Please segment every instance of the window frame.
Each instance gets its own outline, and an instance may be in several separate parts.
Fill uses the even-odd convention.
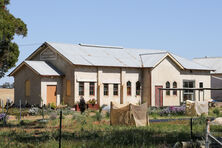
[[[136,96],[140,96],[141,94],[141,85],[140,81],[137,81],[136,84]],[[138,86],[138,84],[139,84],[139,85]]]
[[[168,81],[165,83],[166,87],[166,88],[170,88],[170,82]],[[170,96],[170,90],[166,90],[166,96]],[[168,84],[169,84],[169,85],[168,86]]]
[[[118,96],[119,94],[119,90],[118,92],[119,88],[119,84],[113,84],[113,96]],[[118,87],[115,87],[116,86]]]
[[[173,83],[173,88],[177,88],[177,82],[175,80]],[[173,95],[177,96],[177,90],[173,90]]]
[[[108,83],[104,83],[103,86],[103,95],[105,96],[109,96],[109,84]]]
[[[203,88],[203,82],[199,82],[199,88]],[[202,86],[201,87],[201,85],[202,85]]]
[[[183,89],[184,88],[195,88],[195,80],[183,80]],[[188,99],[184,99],[185,97],[184,98],[185,94],[187,96],[191,96],[191,100],[195,100],[195,90],[184,90],[183,93],[183,100],[189,100],[189,97]],[[185,84],[184,83],[188,83],[187,87],[185,87]],[[190,85],[192,82],[193,87],[190,87]]]
[[[84,84],[85,86],[84,82],[79,82],[79,96],[84,96]],[[81,91],[81,89],[82,89],[82,90]]]
[[[89,82],[89,95],[91,96],[95,96],[95,82]]]
[[[127,81],[127,96],[131,96],[132,94],[132,89],[131,91],[132,87],[132,83],[129,81]]]

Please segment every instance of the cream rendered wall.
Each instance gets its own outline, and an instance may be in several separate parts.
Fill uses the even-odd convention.
[[[126,94],[126,98],[124,98],[124,103],[132,103],[137,104],[141,103],[141,93],[138,97],[136,94],[136,82],[139,81],[141,82],[141,69],[131,68],[126,68],[125,81],[125,86],[127,82],[130,81],[131,83],[131,96],[127,96]],[[127,89],[126,87],[125,89]],[[125,92],[127,93],[127,91]],[[142,86],[142,83],[141,84]]]
[[[121,68],[103,67],[102,70],[101,77],[101,81],[102,85],[101,86],[101,90],[100,88],[101,92],[100,105],[107,104],[105,105],[110,105],[111,100],[112,101],[118,103],[120,103],[120,90],[121,84],[120,86],[121,76],[120,78],[121,74]],[[104,85],[106,82],[109,86],[109,94],[108,96],[104,96]],[[116,96],[113,95],[113,84],[118,84],[118,95]]]
[[[79,96],[79,82],[84,82],[84,96],[83,96],[86,102],[89,100],[94,98],[97,99],[97,67],[81,66],[75,66],[74,71],[74,87],[75,85],[74,94],[74,98],[75,102],[79,101],[81,96]],[[89,83],[91,82],[95,82],[95,96],[93,96],[89,95]]]
[[[75,102],[79,101],[79,100],[81,96],[79,96],[79,82],[84,82],[84,96],[83,96],[86,101],[93,98],[97,99],[100,95],[99,102],[101,107],[103,104],[110,105],[111,101],[115,102],[120,103],[121,91],[121,85],[123,85],[123,99],[123,103],[127,103],[129,102],[133,103],[137,103],[139,102],[141,98],[140,96],[136,96],[136,82],[141,79],[140,78],[141,71],[140,69],[128,68],[124,68],[104,67],[99,67],[79,66],[75,66],[74,74],[75,98]],[[96,81],[95,84],[95,96],[89,96],[89,85],[90,81],[92,82]],[[127,96],[126,91],[126,83],[129,79],[130,80],[132,84],[132,94],[131,96]],[[109,94],[108,96],[104,96],[104,86],[105,82],[109,84]],[[116,96],[113,95],[113,86],[114,84],[118,84],[118,95]],[[100,89],[99,96],[97,93],[97,85],[100,85]]]
[[[183,71],[168,57],[167,57],[152,70],[151,72],[152,78],[151,76],[152,90],[152,106],[155,106],[155,87],[156,85],[160,85],[164,88],[166,88],[166,82],[168,81],[170,82],[170,86],[172,89],[173,85],[173,81],[177,82],[177,87],[179,88],[183,88],[183,80],[194,80],[195,82],[195,87],[199,89],[199,82],[203,82],[204,87],[209,87],[211,86],[210,82],[210,78],[209,71],[208,72],[202,71]],[[177,96],[173,96],[173,91],[170,91],[170,96],[166,96],[166,91],[163,91],[163,105],[166,106],[175,106],[180,105],[179,102],[179,91],[177,92]],[[210,99],[210,94],[209,90],[204,92],[204,98],[206,99]],[[196,100],[199,100],[198,91],[195,92]],[[183,95],[181,91],[181,99]],[[202,97],[203,96],[203,92],[201,92]]]

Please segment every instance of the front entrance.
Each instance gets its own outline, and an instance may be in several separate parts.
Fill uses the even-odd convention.
[[[155,86],[155,106],[158,107],[163,106],[163,91],[161,90],[159,90],[159,88],[163,88],[163,86]]]
[[[47,104],[51,104],[52,103],[56,105],[56,92],[57,86],[55,85],[47,85]]]

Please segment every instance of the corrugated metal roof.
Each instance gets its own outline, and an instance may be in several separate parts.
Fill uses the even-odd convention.
[[[205,66],[215,70],[215,71],[210,72],[216,74],[221,74],[222,72],[222,57],[205,57],[203,58],[194,58],[193,61],[197,63]]]
[[[179,56],[172,54],[175,59],[181,64],[182,64],[185,69],[196,70],[214,70],[206,66],[204,66],[192,61],[193,60],[189,60]]]
[[[23,61],[30,66],[32,68],[38,73],[43,76],[60,76],[63,74],[60,72],[51,65],[47,63],[44,61]]]
[[[162,50],[139,49],[122,48],[114,47],[97,46],[95,45],[93,46],[68,44],[56,43],[46,42],[75,65],[81,65],[103,66],[127,67],[137,67],[139,68],[143,66],[144,67],[154,67],[167,53],[166,51]],[[187,69],[206,70],[210,70],[208,67],[202,66],[190,60],[174,55],[172,55],[183,67]]]

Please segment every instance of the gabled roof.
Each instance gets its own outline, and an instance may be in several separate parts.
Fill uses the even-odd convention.
[[[215,74],[222,74],[222,57],[205,57],[201,58],[194,58],[193,61],[199,64],[203,65],[212,69],[213,69],[215,70],[210,73]]]
[[[10,73],[9,76],[13,76],[17,71],[18,70],[24,65],[25,65],[35,72],[37,74],[43,76],[62,76],[63,74],[59,71],[53,67],[53,66],[48,63],[44,61],[25,61],[23,62]]]
[[[76,65],[99,66],[125,67],[130,67],[141,68],[143,67],[148,68],[152,68],[154,67],[166,57],[170,57],[181,69],[202,70],[211,70],[207,67],[205,67],[198,64],[194,62],[175,55],[171,54],[166,51],[162,50],[142,49],[136,49],[117,47],[106,46],[90,45],[85,45],[81,44],[77,45],[73,44],[53,43],[49,42],[45,42],[45,45],[49,46],[63,57],[69,62],[72,64]],[[32,54],[32,55],[27,58],[27,60],[31,60],[31,59],[39,49]]]

